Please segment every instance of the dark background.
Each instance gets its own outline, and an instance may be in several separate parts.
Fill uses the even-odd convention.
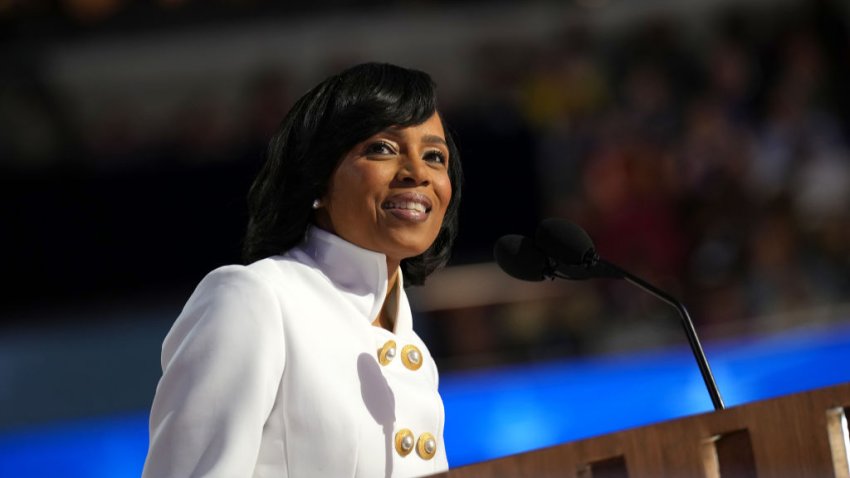
[[[545,298],[470,265],[490,262],[493,241],[505,233],[531,234],[541,217],[566,217],[587,227],[602,254],[685,299],[702,334],[710,338],[749,335],[844,320],[850,284],[850,38],[847,5],[837,1],[694,1],[454,2],[426,1],[367,2],[171,1],[69,0],[0,3],[0,194],[4,283],[0,305],[0,330],[6,342],[4,379],[15,392],[3,395],[6,425],[147,406],[157,377],[157,345],[196,283],[214,267],[240,261],[246,194],[272,132],[295,99],[328,75],[361,61],[388,61],[428,71],[439,84],[442,110],[459,143],[465,173],[460,234],[450,267],[476,299],[439,302],[427,298],[450,295],[437,275],[416,295],[422,331],[445,370],[653,347],[681,341],[679,326],[665,307],[614,282],[567,284]],[[121,390],[109,398],[93,401],[90,390]],[[62,406],[45,398],[55,392],[68,398]],[[81,369],[92,388],[79,388]]]

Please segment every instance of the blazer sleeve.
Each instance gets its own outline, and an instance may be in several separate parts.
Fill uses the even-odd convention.
[[[285,356],[281,310],[277,297],[261,276],[246,266],[225,266],[212,272],[201,281],[165,339],[162,349],[163,374],[157,387],[150,418],[150,443],[142,477],[147,478],[186,477],[246,477],[252,475],[259,451],[263,427],[273,407],[285,364]]]

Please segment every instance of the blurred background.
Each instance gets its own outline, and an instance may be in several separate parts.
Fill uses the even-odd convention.
[[[613,281],[525,283],[506,277],[492,262],[492,244],[504,233],[532,234],[542,217],[565,217],[587,228],[603,256],[673,293],[688,305],[728,405],[850,380],[850,309],[850,7],[840,0],[593,0],[506,2],[420,0],[275,2],[263,0],[0,0],[0,197],[4,282],[0,312],[0,476],[139,476],[147,445],[147,412],[158,380],[160,342],[198,281],[217,265],[239,262],[247,190],[262,161],[267,141],[294,100],[327,76],[360,61],[387,61],[428,71],[438,84],[442,112],[460,147],[465,175],[460,234],[450,267],[409,292],[417,314],[417,327],[441,367],[449,461],[454,466],[622,428],[712,409],[673,309],[626,284]]]

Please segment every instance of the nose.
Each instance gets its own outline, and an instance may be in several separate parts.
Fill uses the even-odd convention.
[[[427,166],[424,160],[415,155],[407,155],[402,161],[399,167],[396,177],[397,180],[407,185],[413,185],[417,186],[426,185],[430,183]]]

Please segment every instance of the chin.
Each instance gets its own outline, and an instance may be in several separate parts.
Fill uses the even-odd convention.
[[[417,234],[413,237],[406,235],[392,234],[387,242],[387,255],[406,259],[420,255],[426,251],[433,243],[436,238],[423,238],[421,234]]]
[[[422,254],[427,250],[430,245],[423,247],[397,247],[393,249],[393,253],[387,254],[388,256],[393,257],[391,256],[397,257],[401,260],[407,259],[418,256]]]

